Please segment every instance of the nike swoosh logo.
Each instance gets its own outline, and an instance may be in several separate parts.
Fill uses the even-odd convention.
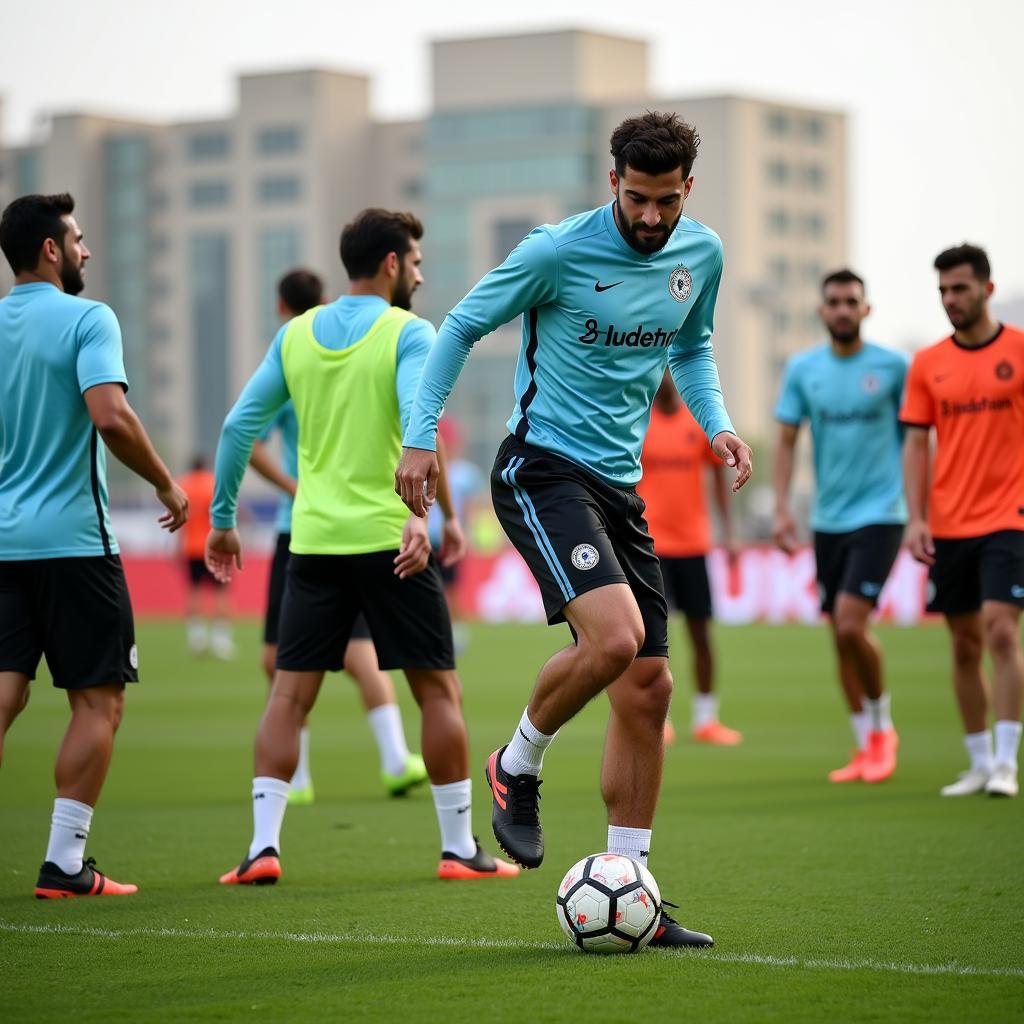
[[[465,806],[457,809],[457,814],[463,814],[470,810],[470,804]]]
[[[601,285],[600,282],[595,283],[595,292],[601,292],[606,291],[619,285],[624,282],[621,281],[606,285]]]
[[[949,378],[952,375],[949,373],[945,374],[934,376],[934,383],[940,383]]]

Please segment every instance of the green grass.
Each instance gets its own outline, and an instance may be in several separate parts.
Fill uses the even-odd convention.
[[[597,778],[605,711],[599,702],[566,728],[547,758],[543,804],[548,850],[544,868],[507,883],[444,884],[436,880],[437,832],[428,792],[392,801],[382,796],[372,738],[350,682],[330,676],[312,720],[316,805],[289,811],[283,836],[284,879],[276,888],[221,888],[215,878],[242,857],[250,835],[251,743],[263,700],[255,625],[240,627],[240,659],[229,665],[187,657],[180,625],[147,623],[139,628],[144,684],[131,690],[111,774],[93,826],[89,850],[114,877],[139,883],[135,899],[41,902],[30,897],[45,843],[52,797],[50,764],[67,716],[62,696],[40,678],[28,709],[11,730],[0,780],[0,978],[0,1017],[6,1020],[120,1021],[364,1019],[422,1021],[640,1021],[653,1015],[703,1021],[1004,1021],[1024,1019],[1023,803],[986,799],[940,800],[937,788],[955,777],[964,760],[948,678],[946,637],[938,627],[883,631],[902,749],[897,777],[882,786],[830,787],[824,774],[844,760],[851,744],[823,630],[784,626],[718,629],[724,718],[747,736],[738,750],[707,749],[682,740],[669,753],[650,863],[666,897],[682,904],[680,920],[715,934],[715,951],[608,958],[580,956],[563,940],[552,911],[555,888],[568,865],[606,842]],[[476,829],[490,841],[482,760],[515,726],[539,664],[565,637],[542,627],[479,627],[461,664],[472,743]],[[678,725],[688,719],[684,646],[678,643],[674,663],[679,685]],[[418,721],[402,687],[409,738]]]

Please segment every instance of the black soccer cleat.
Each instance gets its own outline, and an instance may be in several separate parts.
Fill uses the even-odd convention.
[[[714,946],[714,940],[710,935],[684,928],[667,913],[663,909],[659,923],[654,935],[649,944],[650,948],[710,948]],[[663,900],[662,907],[668,906],[678,910],[677,905]]]
[[[491,754],[486,764],[485,775],[492,794],[492,828],[499,846],[514,862],[527,869],[539,867],[543,860],[544,852],[543,835],[539,818],[539,796],[540,778],[527,774],[511,776],[501,768],[501,756],[506,748],[504,746]]]
[[[275,885],[281,875],[281,869],[278,851],[272,847],[266,847],[254,857],[246,857],[237,868],[231,870],[222,875],[219,880],[221,885]]]
[[[469,858],[463,858],[449,851],[442,851],[438,871],[438,877],[444,880],[468,880],[513,877],[518,875],[520,869],[516,866],[495,858],[481,847],[478,839],[474,838],[476,849],[475,854]]]
[[[116,882],[95,869],[95,858],[87,858],[78,874],[68,875],[55,863],[47,861],[42,864],[34,893],[37,899],[52,899],[94,896],[122,896],[135,894],[139,889],[134,884]]]

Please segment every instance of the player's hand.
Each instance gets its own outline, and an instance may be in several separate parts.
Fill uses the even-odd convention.
[[[905,535],[905,542],[915,560],[929,566],[933,565],[935,561],[935,546],[927,522],[923,520],[911,520],[908,524]]]
[[[775,544],[788,555],[794,554],[798,546],[798,541],[795,523],[788,509],[781,509],[776,512],[772,533]]]
[[[737,492],[748,480],[752,471],[752,450],[736,435],[727,431],[720,431],[714,438],[712,442],[712,449],[725,465],[736,469],[737,475],[732,486],[733,493]]]
[[[428,566],[431,551],[431,547],[427,527],[425,520],[416,516],[411,516],[407,519],[398,556],[394,559],[395,573],[401,579],[405,579],[421,572]]]
[[[434,503],[439,469],[436,453],[430,450],[414,448],[403,448],[402,456],[395,473],[395,490],[413,514],[421,518],[425,517],[430,506]]]
[[[221,583],[228,583],[231,579],[234,565],[241,571],[243,567],[241,539],[237,529],[219,529],[213,528],[207,536],[204,562],[209,572]]]
[[[188,519],[189,509],[189,502],[185,491],[172,480],[166,488],[157,488],[155,493],[157,498],[164,506],[167,511],[158,518],[158,525],[172,533],[180,529]]]
[[[466,540],[460,522],[457,517],[445,521],[443,529],[442,541],[439,553],[439,560],[444,567],[452,567],[465,556],[467,549]]]

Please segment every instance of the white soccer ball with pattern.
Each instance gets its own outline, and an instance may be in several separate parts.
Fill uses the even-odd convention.
[[[608,853],[597,853],[580,860],[564,876],[556,897],[556,912],[563,931],[582,951],[600,953],[635,953],[644,948],[655,934],[661,914],[661,899],[658,885],[646,867],[629,857]]]

